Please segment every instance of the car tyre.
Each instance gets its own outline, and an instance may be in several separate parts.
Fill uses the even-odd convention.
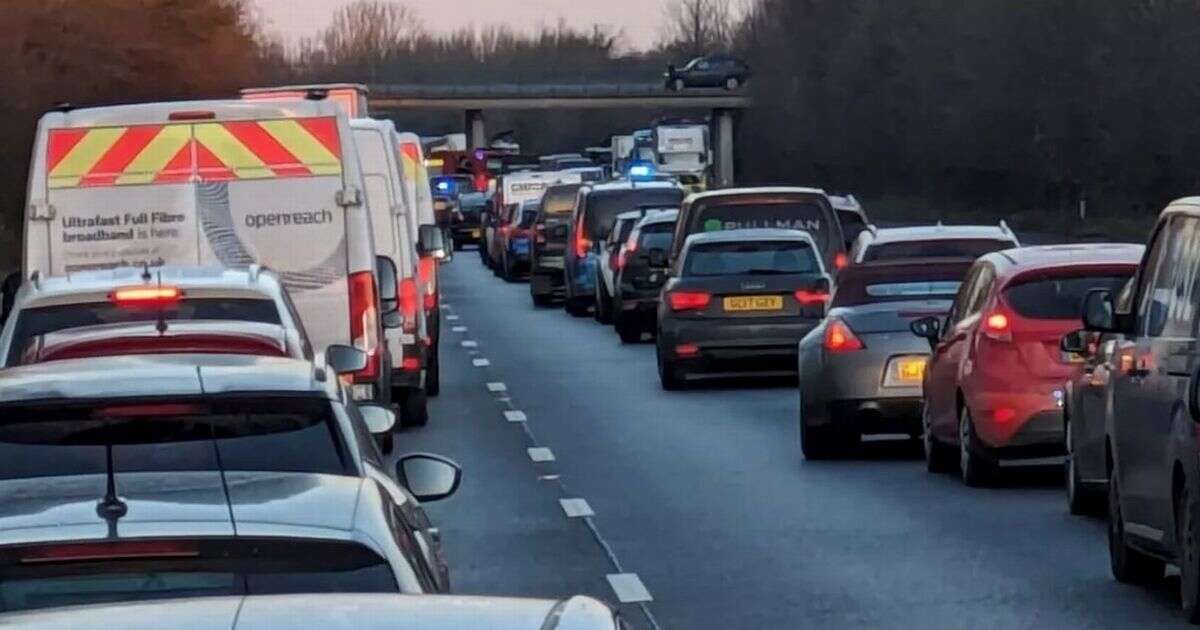
[[[1175,501],[1176,538],[1179,549],[1178,565],[1180,570],[1180,591],[1182,607],[1187,621],[1192,624],[1200,624],[1200,558],[1198,521],[1200,506],[1189,484],[1185,481]]]
[[[801,398],[799,425],[801,451],[805,459],[815,461],[833,459],[844,456],[850,450],[851,442],[850,436],[837,427],[832,425],[824,427],[810,427],[806,420],[805,406]]]
[[[1162,579],[1166,562],[1143,553],[1129,545],[1125,539],[1123,513],[1120,504],[1120,491],[1115,470],[1110,473],[1109,486],[1109,520],[1107,528],[1110,558],[1110,568],[1115,579],[1120,582],[1130,584],[1142,584]]]
[[[954,465],[953,452],[951,448],[937,440],[933,433],[932,422],[926,407],[922,414],[922,440],[926,470],[931,473],[943,473],[950,472]]]
[[[673,91],[677,92],[681,92],[685,90],[686,86],[685,81],[681,78],[677,78],[672,81],[671,86]]]
[[[1064,429],[1065,457],[1064,466],[1065,484],[1069,510],[1072,515],[1094,515],[1101,511],[1100,498],[1095,491],[1083,485],[1080,480],[1075,460],[1073,431],[1069,416],[1064,409]]]
[[[429,418],[427,403],[427,395],[424,389],[417,388],[415,389],[405,389],[399,398],[398,404],[399,408],[400,421],[401,427],[422,427],[427,425]]]
[[[425,393],[430,397],[435,397],[439,395],[440,391],[440,350],[436,344],[431,350],[426,368]]]
[[[553,296],[550,294],[546,294],[536,293],[531,291],[531,296],[532,302],[535,307],[550,307],[553,303]]]
[[[394,450],[395,443],[394,432],[390,431],[385,434],[375,436],[376,441],[382,454],[385,455],[390,455]]]
[[[614,323],[614,327],[622,343],[629,344],[635,344],[641,341],[643,332],[641,328],[634,324],[624,321],[625,318],[617,317]]]
[[[611,299],[608,298],[607,293],[603,287],[602,280],[598,277],[596,281],[595,298],[595,307],[594,312],[596,321],[604,325],[612,324],[613,313]]]
[[[734,91],[738,89],[741,85],[741,81],[736,77],[727,77],[724,83],[724,88],[728,91]]]
[[[959,470],[963,483],[970,487],[984,487],[991,481],[992,471],[988,462],[984,461],[979,452],[983,445],[978,445],[979,439],[974,427],[969,409],[964,404],[960,411],[959,430]]]
[[[502,254],[501,261],[501,277],[506,282],[515,282],[516,278],[515,275],[515,271],[511,262],[506,252]]]
[[[657,363],[658,371],[662,388],[667,391],[677,391],[683,389],[686,382],[684,376],[678,367],[670,360],[664,357],[661,346],[656,346]]]

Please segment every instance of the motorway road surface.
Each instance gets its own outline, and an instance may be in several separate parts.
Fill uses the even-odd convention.
[[[454,457],[466,468],[460,494],[428,509],[443,533],[456,592],[554,597],[583,592],[615,603],[619,596],[605,576],[625,572],[618,586],[625,599],[653,599],[620,606],[635,628],[689,628],[1151,628],[1180,626],[1176,577],[1152,589],[1119,585],[1110,577],[1103,521],[1069,516],[1056,470],[1032,471],[991,489],[968,489],[952,476],[927,474],[912,443],[869,444],[861,458],[835,462],[805,462],[798,452],[796,389],[785,384],[751,387],[741,383],[684,392],[663,393],[657,380],[652,343],[624,347],[610,328],[531,305],[526,285],[498,281],[470,251],[443,268],[442,396],[432,401],[430,426],[400,433],[396,451],[434,451]],[[595,516],[569,518],[559,499],[583,498]],[[527,448],[548,448],[556,461],[534,463]],[[510,421],[504,411],[522,411],[526,422]],[[504,383],[505,392],[489,392],[487,383]]]

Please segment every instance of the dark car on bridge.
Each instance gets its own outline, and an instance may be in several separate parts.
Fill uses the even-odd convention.
[[[613,325],[623,343],[637,343],[644,333],[656,333],[657,312],[661,290],[667,275],[667,258],[678,214],[676,209],[647,215],[634,228],[617,259],[615,280],[616,292],[613,305]]]
[[[830,295],[830,280],[812,236],[803,231],[780,229],[753,229],[700,234],[689,237],[664,286],[658,316],[657,361],[662,387],[667,390],[681,389],[692,378],[737,376],[741,375],[790,376],[795,374],[798,342],[822,320]]]
[[[750,76],[749,66],[743,61],[733,57],[721,55],[713,55],[693,59],[681,68],[670,65],[665,75],[667,89],[679,92],[691,87],[702,88],[723,88],[730,91],[736,90],[745,85]]]
[[[800,437],[803,454],[810,460],[846,454],[865,435],[898,434],[915,437],[921,435],[922,378],[931,351],[925,341],[909,333],[910,322],[922,316],[945,316],[973,259],[963,258],[933,258],[929,259],[872,262],[853,266],[841,271],[827,317],[800,342],[798,363],[800,399]]]
[[[644,207],[676,207],[683,201],[684,193],[677,184],[665,182],[650,182],[619,181],[582,187],[573,210],[571,240],[564,259],[565,305],[567,312],[575,316],[585,316],[594,302],[596,274],[600,248],[612,229],[618,214]]]
[[[542,198],[534,226],[534,238],[531,251],[529,283],[531,298],[535,306],[548,306],[562,293],[564,282],[564,259],[571,233],[573,210],[582,184],[561,184],[548,187]]]

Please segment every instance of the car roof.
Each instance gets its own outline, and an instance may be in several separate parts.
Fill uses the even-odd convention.
[[[282,627],[293,627],[297,619],[304,619],[304,628],[314,630],[345,628],[347,618],[360,630],[380,630],[407,627],[440,630],[483,628],[490,630],[615,630],[614,614],[604,603],[590,597],[578,596],[563,600],[480,596],[321,593],[317,594],[234,596],[131,602],[21,612],[0,617],[3,627],[12,629],[67,630],[94,625],[95,619],[104,619],[106,625],[124,630],[159,630],[167,619],[174,630],[272,630]]]
[[[869,231],[872,245],[887,243],[966,239],[991,239],[1016,241],[1015,235],[1005,224],[993,225],[945,225],[940,223],[935,225],[888,228],[875,228]]]
[[[639,219],[643,217],[645,213],[641,211],[628,211],[620,213],[616,216],[616,220],[622,220],[626,221]]]
[[[817,195],[828,197],[824,190],[817,188],[772,186],[774,187],[759,187],[731,188],[707,191],[691,194],[686,201],[690,204],[712,198],[749,195],[774,194],[794,194]]]
[[[981,258],[990,262],[995,266],[999,275],[1008,277],[1031,270],[1078,267],[1083,266],[1126,266],[1135,267],[1140,264],[1145,249],[1144,245],[1128,243],[1079,243],[1012,248],[988,254]]]
[[[171,114],[181,112],[212,111],[216,116],[215,120],[251,120],[304,117],[335,116],[343,110],[334,100],[316,100],[261,101],[243,100],[209,100],[162,102],[83,108],[46,113],[43,117],[43,121],[53,127],[89,127],[110,125],[155,124],[167,123]]]
[[[675,223],[678,219],[679,211],[674,209],[649,213],[643,218],[639,225],[643,226],[652,224],[665,223]]]
[[[120,399],[160,396],[199,396],[238,393],[272,392],[332,397],[331,386],[332,375],[314,368],[313,363],[292,358],[213,354],[163,354],[159,355],[129,355],[73,359],[21,366],[0,370],[0,403],[51,401]]]
[[[688,236],[685,243],[685,249],[702,244],[759,241],[803,241],[816,248],[815,243],[809,233],[799,230],[776,228],[755,228],[695,233]]]
[[[34,299],[38,302],[52,301],[77,295],[90,295],[100,292],[106,293],[116,287],[164,284],[186,290],[211,289],[263,294],[271,297],[282,291],[282,285],[276,275],[260,265],[252,265],[247,268],[205,267],[177,266],[171,265],[151,268],[139,267],[122,267],[104,270],[74,272],[68,275],[43,277],[35,272],[30,281],[23,283],[16,300],[19,305]],[[145,276],[148,271],[150,275],[149,281]]]
[[[655,189],[658,190],[664,190],[679,189],[678,185],[673,182],[656,181],[638,182],[632,182],[628,180],[621,180],[617,181],[596,184],[589,186],[589,192],[600,192]]]

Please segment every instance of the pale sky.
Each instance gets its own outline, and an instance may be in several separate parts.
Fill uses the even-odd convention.
[[[482,26],[490,24],[507,24],[519,30],[531,30],[543,24],[553,26],[562,18],[569,24],[581,28],[590,28],[594,23],[624,31],[623,46],[635,48],[648,48],[659,39],[666,0],[407,0],[406,4],[418,12],[426,28],[435,31],[450,31],[466,26]],[[268,30],[280,34],[290,43],[303,36],[314,34],[328,24],[334,11],[352,0],[255,0],[267,22]]]

